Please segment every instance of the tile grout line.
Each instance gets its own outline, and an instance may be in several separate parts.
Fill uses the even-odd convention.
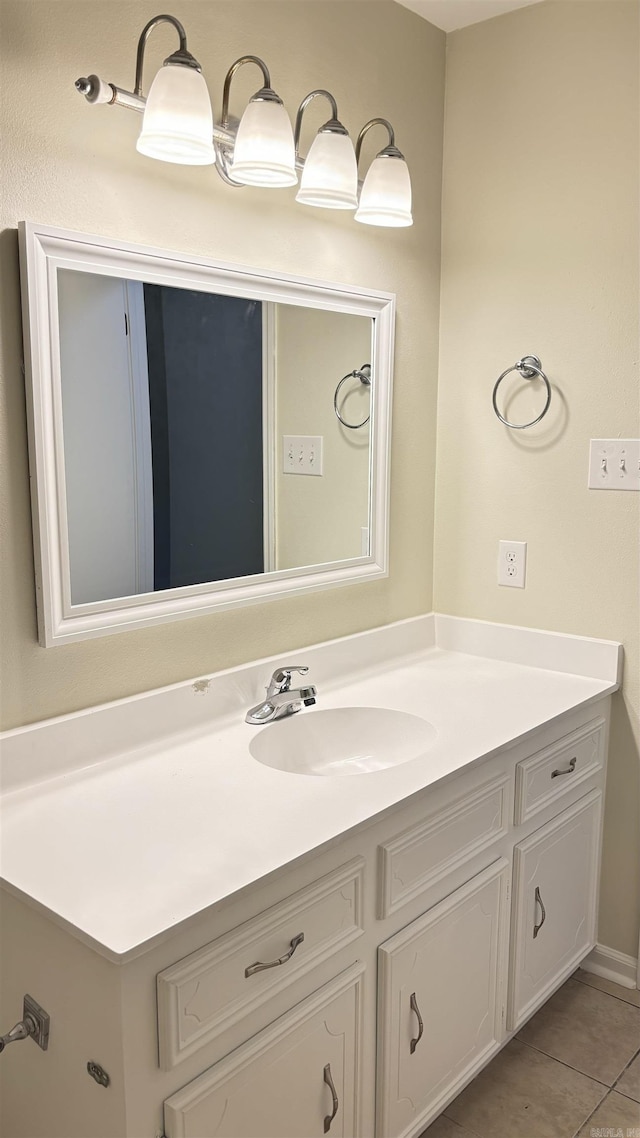
[[[625,1092],[617,1090],[617,1086],[620,1080],[628,1070],[630,1066],[634,1063],[636,1059],[640,1058],[640,1047],[637,1052],[632,1057],[617,1078],[614,1083],[611,1089],[616,1089],[616,1093],[618,1093],[629,1099],[633,1102],[639,1101],[634,1099],[630,1096],[625,1094]]]
[[[516,1036],[518,1042],[557,1063],[579,1074],[593,1082],[604,1087],[608,1093],[612,1088],[612,1085],[605,1083],[600,1079],[595,1078],[566,1062],[542,1050],[534,1045],[523,1040]],[[617,1078],[621,1077],[621,1073]]]
[[[517,1039],[519,1043],[558,1064],[581,1075],[589,1081],[602,1087],[604,1093],[592,1110],[580,1124],[571,1137],[576,1138],[581,1131],[614,1091],[628,1101],[638,1105],[637,1101],[617,1088],[618,1084],[633,1063],[640,1058],[640,1048],[634,1053],[617,1076],[611,1086],[600,1079],[589,1075],[568,1063],[519,1038],[517,1034],[512,1039]],[[596,988],[595,990],[600,992],[632,1007],[636,1005],[613,994]],[[448,1106],[441,1112],[441,1116],[446,1118],[456,1126],[461,1126],[454,1118],[447,1113]],[[569,979],[575,979],[586,987],[594,988],[594,986],[586,983],[574,975]],[[478,1138],[484,1138],[478,1132],[467,1126],[467,1130]]]
[[[591,1111],[574,1132],[571,1138],[576,1138],[581,1131],[614,1090],[628,1101],[638,1105],[636,1100],[616,1089],[618,1083],[631,1065],[640,1055],[640,1048],[630,1059],[611,1086],[593,1077],[563,1061],[518,1038],[518,1042],[560,1065],[579,1074],[602,1087],[605,1092]],[[453,1117],[447,1114],[448,1107],[441,1114],[456,1125],[460,1125]],[[477,1131],[473,1130],[467,1125],[466,1129],[479,1138],[483,1138]]]
[[[463,1126],[450,1116],[446,1112],[448,1108],[447,1108],[437,1117],[444,1117],[462,1130],[467,1130],[469,1134],[473,1135],[476,1138],[485,1138],[479,1132],[471,1128],[467,1125]],[[420,1138],[428,1138],[428,1128],[426,1133],[418,1137]],[[430,1126],[434,1124],[431,1122]],[[436,1118],[432,1121],[435,1122]],[[452,1106],[452,1103],[448,1104]]]
[[[571,1138],[576,1138],[581,1129],[585,1126],[588,1121],[604,1102],[613,1089],[605,1083],[602,1083],[599,1079],[595,1079],[567,1063],[552,1056],[551,1056],[530,1044],[526,1043],[522,1040],[518,1039],[519,1043],[528,1048],[549,1059],[550,1061],[582,1075],[584,1078],[589,1079],[589,1081],[602,1087],[604,1093],[598,1101],[593,1109],[579,1125],[577,1129],[571,1136]],[[441,1114],[457,1125],[461,1125],[451,1116],[447,1115],[448,1106]],[[469,1131],[479,1138],[483,1138],[483,1136],[478,1134],[474,1129]],[[620,1078],[624,1071],[617,1077]],[[512,1038],[516,1039],[519,1037],[515,1036]],[[623,1069],[626,1071],[626,1067]]]
[[[593,989],[620,1001],[621,1002],[633,1007],[638,1007],[639,1005],[634,1002],[623,997],[607,991],[592,984],[573,973],[569,978],[588,987]],[[628,991],[638,991],[638,989],[624,989]],[[611,983],[616,983],[613,981],[608,981]],[[607,978],[601,977],[602,980]],[[593,975],[598,975],[594,973]]]
[[[578,1129],[571,1138],[577,1138],[581,1130],[583,1130],[596,1113],[605,1102],[611,1093],[611,1088],[608,1088],[607,1093],[594,1108],[584,1121],[583,1121]]]

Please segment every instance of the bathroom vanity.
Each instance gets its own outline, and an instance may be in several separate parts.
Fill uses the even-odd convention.
[[[3,749],[3,1031],[20,1018],[23,994],[29,992],[51,1015],[50,1046],[44,1053],[30,1039],[7,1048],[1,1059],[7,1132],[14,1138],[308,1138],[325,1133],[346,1138],[415,1138],[582,961],[596,943],[597,896],[610,697],[619,684],[621,651],[617,644],[430,615],[200,680],[6,734]],[[275,769],[250,753],[258,736],[279,732],[286,751],[288,729],[329,709],[367,709],[416,716],[431,728],[422,752],[374,772],[323,777]],[[262,692],[273,666],[305,663],[318,692],[318,707],[257,729],[244,723],[244,713]]]

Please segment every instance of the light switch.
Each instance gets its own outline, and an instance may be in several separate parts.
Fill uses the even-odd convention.
[[[592,489],[617,490],[640,490],[640,440],[627,439],[590,440],[588,487]]]
[[[302,436],[284,435],[283,440],[283,473],[288,474],[323,476],[323,436]]]

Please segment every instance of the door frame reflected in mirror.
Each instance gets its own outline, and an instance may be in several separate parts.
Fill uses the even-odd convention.
[[[250,604],[379,579],[388,575],[390,442],[395,303],[393,294],[242,267],[188,254],[140,246],[23,221],[19,226],[32,504],[39,639],[44,647],[120,632]],[[131,280],[362,316],[372,319],[370,470],[369,556],[195,585],[81,604],[72,604],[65,481],[57,276],[59,269],[122,277]]]

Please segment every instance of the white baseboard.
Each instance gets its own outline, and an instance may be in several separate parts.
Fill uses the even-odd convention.
[[[612,981],[624,987],[632,989],[637,989],[638,959],[603,945],[597,944],[587,958],[582,962],[581,966],[584,970],[595,974]]]

